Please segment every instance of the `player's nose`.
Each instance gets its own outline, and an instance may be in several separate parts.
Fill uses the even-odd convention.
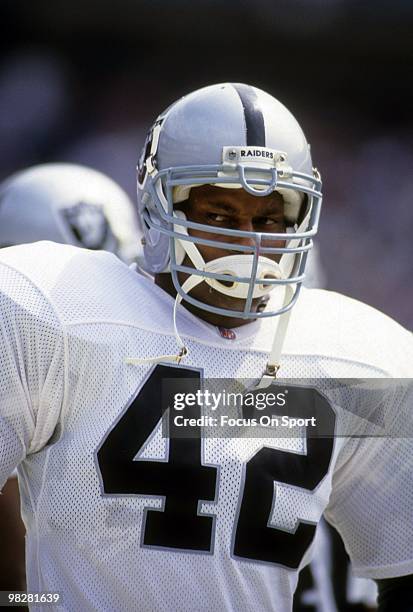
[[[244,232],[248,232],[252,235],[248,236],[237,237],[236,242],[244,246],[255,247],[256,245],[256,240],[253,235],[254,230],[254,226],[252,220],[253,219],[247,219],[240,221],[237,225],[236,229]],[[242,252],[245,253],[245,251]]]

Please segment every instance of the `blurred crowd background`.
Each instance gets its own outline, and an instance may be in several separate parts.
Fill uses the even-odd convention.
[[[412,86],[413,48],[411,33],[413,25],[413,3],[408,0],[195,0],[116,0],[86,0],[82,2],[3,0],[0,7],[2,30],[0,41],[0,181],[14,171],[40,162],[63,161],[83,163],[108,173],[135,199],[135,165],[147,130],[155,116],[176,98],[199,86],[222,81],[247,82],[267,90],[286,104],[302,124],[312,146],[313,160],[323,174],[325,197],[319,240],[321,261],[324,267],[327,287],[365,301],[413,329],[412,239],[413,221],[413,90]]]

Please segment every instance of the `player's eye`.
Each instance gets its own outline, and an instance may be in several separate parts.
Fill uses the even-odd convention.
[[[212,222],[219,223],[223,222],[227,220],[227,216],[216,213],[208,213],[207,218]]]
[[[265,226],[274,225],[278,225],[282,222],[280,220],[269,217],[261,217],[254,219],[254,225]]]

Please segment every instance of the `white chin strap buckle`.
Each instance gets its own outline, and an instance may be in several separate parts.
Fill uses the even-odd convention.
[[[232,255],[219,258],[206,263],[204,267],[205,271],[217,274],[224,274],[233,277],[252,278],[254,257],[253,255],[242,254],[240,255]],[[255,284],[253,292],[253,298],[257,298],[266,295],[275,288],[275,284],[265,283],[266,279],[273,280],[283,278],[282,270],[279,264],[265,257],[259,256],[256,275],[256,280],[261,282]],[[214,278],[204,277],[205,282],[219,292],[233,297],[247,299],[249,288],[249,283],[245,282],[232,281],[231,279],[225,280],[219,280]]]

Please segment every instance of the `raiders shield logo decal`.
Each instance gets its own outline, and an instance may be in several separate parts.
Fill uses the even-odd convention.
[[[61,210],[66,222],[77,241],[86,248],[96,250],[103,249],[110,233],[110,227],[102,206],[94,205],[83,202],[79,203],[71,207]]]

